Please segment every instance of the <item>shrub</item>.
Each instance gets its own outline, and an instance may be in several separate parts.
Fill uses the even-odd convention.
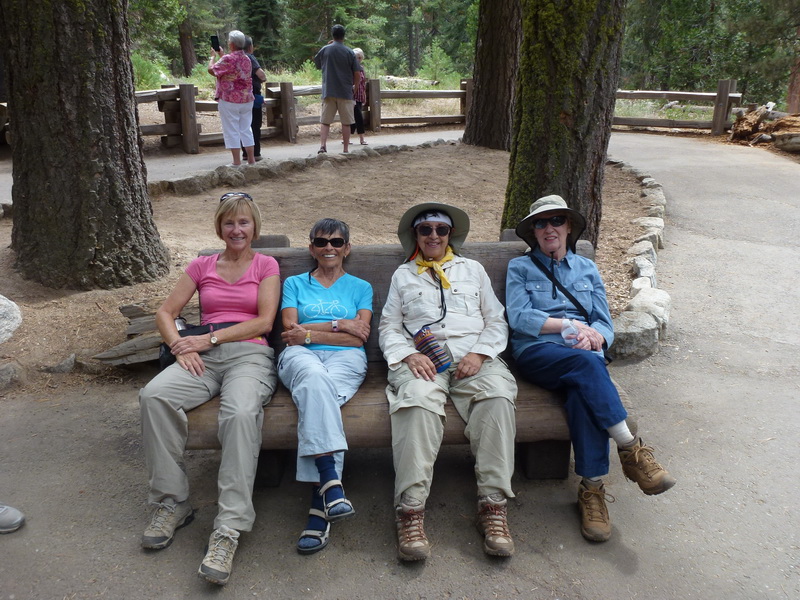
[[[149,60],[140,55],[138,52],[133,52],[131,56],[131,61],[133,68],[135,89],[140,90],[157,89],[163,84],[169,83],[169,78],[166,74],[166,68],[155,60]]]

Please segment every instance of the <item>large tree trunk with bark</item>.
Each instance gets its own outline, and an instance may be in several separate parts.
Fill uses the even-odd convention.
[[[521,49],[508,186],[502,223],[504,228],[513,227],[528,214],[530,203],[547,194],[560,194],[571,207],[581,212],[587,218],[587,231],[582,236],[596,245],[601,214],[601,192],[606,151],[611,130],[622,42],[624,0],[585,0],[581,2],[558,2],[554,0],[522,0],[523,39]]]
[[[511,146],[514,103],[519,61],[519,53],[522,36],[520,0],[482,0],[479,7],[478,32],[476,44],[473,92],[463,140],[467,144],[510,151]]]
[[[0,25],[8,77],[7,84],[12,111],[13,211],[12,247],[16,253],[16,265],[22,275],[50,287],[85,289],[117,287],[159,278],[169,272],[168,254],[156,230],[148,197],[136,111],[126,18],[127,0],[84,0],[80,2],[26,2],[22,0],[0,0]]]
[[[787,112],[793,114],[800,113],[800,55],[795,60],[790,76],[787,94]],[[797,31],[798,38],[800,36],[800,26]]]

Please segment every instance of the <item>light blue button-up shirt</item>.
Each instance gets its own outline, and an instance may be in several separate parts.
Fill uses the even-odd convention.
[[[586,322],[579,311],[558,288],[553,299],[553,284],[543,272],[525,255],[511,260],[508,267],[506,286],[506,304],[508,321],[512,330],[511,341],[512,353],[515,359],[527,348],[535,343],[552,342],[565,345],[560,333],[540,334],[547,317],[575,319]],[[604,285],[596,265],[592,260],[575,254],[568,250],[566,256],[553,264],[553,270],[557,279],[582,305],[591,318],[589,325],[604,336],[607,349],[613,343],[614,333]],[[551,258],[536,248],[535,254],[545,267],[551,268]],[[603,357],[603,352],[595,351],[599,356]]]

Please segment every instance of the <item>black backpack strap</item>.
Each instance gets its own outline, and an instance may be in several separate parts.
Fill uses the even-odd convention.
[[[545,265],[535,256],[532,250],[528,254],[531,260],[548,278],[567,298],[581,314],[585,320],[587,325],[591,325],[591,319],[588,312],[586,310],[568,290],[562,285],[551,271],[545,267]]]

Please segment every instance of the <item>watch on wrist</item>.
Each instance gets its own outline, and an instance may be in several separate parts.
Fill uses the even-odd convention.
[[[332,331],[334,332],[338,332],[339,330],[338,320],[332,320],[331,323]]]
[[[309,345],[307,344],[311,344],[311,330],[307,330],[306,333],[304,341],[304,344]]]
[[[217,346],[219,343],[219,341],[215,334],[215,333],[212,332],[210,337],[210,341],[213,346]]]

